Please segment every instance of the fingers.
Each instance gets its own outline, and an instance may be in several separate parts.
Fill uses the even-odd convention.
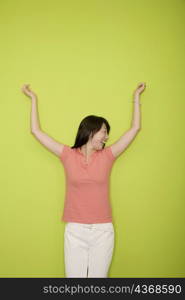
[[[22,88],[28,87],[30,84],[24,84]]]
[[[24,84],[21,89],[23,92],[30,91],[29,86],[31,84]]]
[[[146,82],[142,82],[138,84],[139,89],[141,87],[146,87]]]

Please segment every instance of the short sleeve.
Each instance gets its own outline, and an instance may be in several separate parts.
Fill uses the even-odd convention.
[[[71,147],[68,147],[70,146],[64,144],[64,146],[62,152],[60,154],[59,158],[61,161],[65,161],[69,154],[71,149]]]
[[[109,146],[104,149],[104,150],[106,154],[109,158],[110,160],[114,161],[116,158],[113,154],[111,147],[112,146]]]

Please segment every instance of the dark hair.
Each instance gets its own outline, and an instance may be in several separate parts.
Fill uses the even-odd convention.
[[[76,148],[80,147],[88,142],[89,138],[89,137],[93,137],[95,133],[99,131],[104,123],[105,123],[107,130],[108,135],[110,131],[110,126],[108,122],[105,118],[98,116],[93,115],[89,115],[82,120],[79,126],[75,141],[74,145],[70,148]],[[105,144],[103,144],[103,149],[105,146]]]

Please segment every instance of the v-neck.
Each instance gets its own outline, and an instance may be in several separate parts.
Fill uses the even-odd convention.
[[[79,150],[81,149],[79,148],[77,148],[78,153],[82,156],[84,164],[87,166],[89,166],[91,163],[94,156],[97,152],[97,150],[92,153],[91,154],[88,158],[88,161],[87,159],[83,152]]]

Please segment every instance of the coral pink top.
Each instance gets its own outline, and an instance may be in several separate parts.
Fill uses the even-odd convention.
[[[112,222],[112,216],[111,207],[109,199],[109,177],[112,165],[116,158],[113,154],[110,146],[104,148],[100,150],[97,150],[91,154],[88,164],[86,161],[85,155],[81,152],[79,148],[72,148],[65,144],[63,150],[59,157],[64,167],[66,178],[66,191],[65,198],[63,215],[61,220],[65,222],[94,223],[101,223]]]

